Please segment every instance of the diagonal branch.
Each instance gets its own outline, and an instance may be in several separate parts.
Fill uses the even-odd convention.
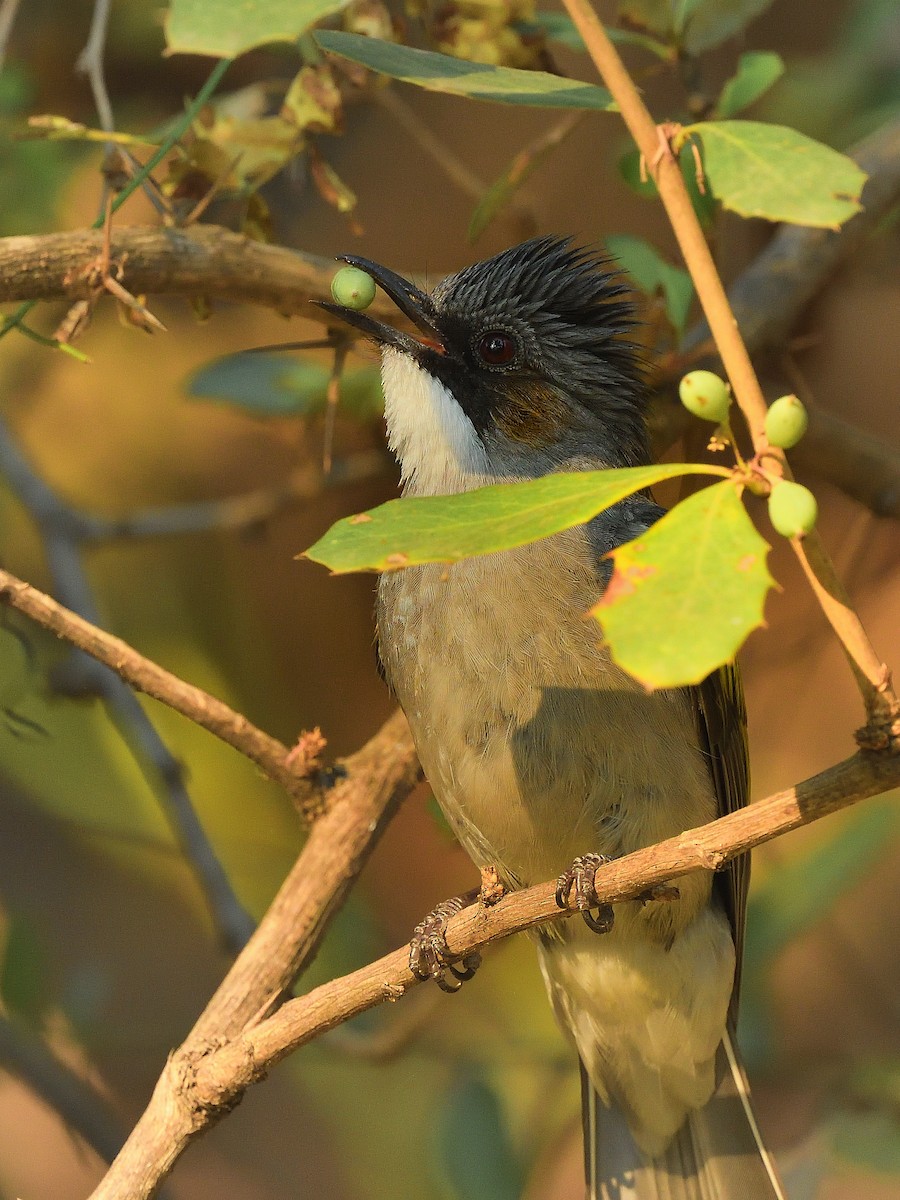
[[[756,453],[771,475],[792,478],[782,450],[771,447],[765,433],[766,403],[756,373],[689,195],[677,160],[653,119],[603,25],[588,0],[562,0],[645,161],[652,165],[655,181],[725,369],[749,429]],[[877,747],[900,740],[900,700],[892,687],[890,673],[872,645],[815,528],[803,538],[791,538],[792,547],[820,605],[840,641],[865,703],[867,726],[856,734],[860,744]]]
[[[419,982],[408,969],[409,948],[402,948],[351,974],[318,987],[306,995],[283,1004],[273,1016],[263,1019],[245,1003],[239,1013],[223,1005],[233,973],[184,1046],[168,1060],[149,1107],[91,1200],[145,1200],[154,1195],[186,1145],[238,1101],[245,1090],[289,1053],[352,1017],[382,1003],[397,1000]],[[714,870],[756,845],[900,783],[900,755],[861,752],[797,786],[658,845],[638,851],[604,867],[597,879],[597,896],[604,904],[636,899],[648,889],[698,869]],[[560,918],[553,881],[510,894],[490,909],[475,903],[448,922],[447,939],[452,958],[457,961],[503,937]],[[266,920],[273,930],[286,914],[276,915],[277,900]],[[314,836],[332,816],[332,812],[315,826]]]
[[[172,674],[119,639],[67,609],[48,596],[0,568],[0,601],[14,607],[51,632],[66,640],[110,668],[135,689],[163,702],[229,744],[252,760],[271,778],[282,785],[300,805],[315,808],[318,804],[318,790],[307,774],[299,773],[290,766],[288,747],[258,728],[223,702]]]

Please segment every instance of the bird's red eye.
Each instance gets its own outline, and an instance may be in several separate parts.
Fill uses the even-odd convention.
[[[496,330],[486,332],[480,337],[477,343],[477,351],[482,360],[490,366],[502,366],[511,362],[516,356],[517,347],[514,338],[508,333]]]

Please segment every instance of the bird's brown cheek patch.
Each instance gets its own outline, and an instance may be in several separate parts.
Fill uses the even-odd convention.
[[[567,414],[565,403],[553,387],[538,381],[528,381],[520,383],[512,382],[506,384],[498,391],[492,410],[492,415],[497,428],[510,439],[536,448],[556,441],[565,427]]]

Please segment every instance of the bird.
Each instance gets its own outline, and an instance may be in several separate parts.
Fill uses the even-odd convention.
[[[648,691],[614,663],[588,610],[609,585],[612,550],[646,533],[664,511],[642,491],[579,526],[526,545],[448,564],[417,565],[380,575],[376,603],[377,648],[383,673],[407,717],[425,774],[451,828],[478,868],[494,868],[503,886],[514,889],[557,878],[560,904],[574,891],[583,916],[542,926],[536,937],[541,969],[556,1017],[578,1052],[582,1074],[586,1194],[592,1200],[783,1200],[783,1189],[756,1123],[734,1037],[748,875],[746,856],[717,875],[702,869],[680,879],[663,900],[649,897],[594,911],[593,877],[604,862],[707,822],[747,803],[749,782],[744,703],[736,669],[723,667],[696,686]],[[381,264],[351,254],[340,258],[371,276],[411,324],[413,333],[336,303],[320,306],[379,346],[388,443],[398,461],[405,496],[451,495],[502,482],[650,463],[644,363],[634,340],[636,317],[629,287],[608,255],[547,234],[465,267],[426,292]],[[448,967],[440,952],[440,924],[454,904],[438,908],[412,961],[417,970],[452,988],[472,973],[474,962]]]

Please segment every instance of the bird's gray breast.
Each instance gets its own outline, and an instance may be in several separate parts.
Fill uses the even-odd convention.
[[[617,855],[712,818],[716,808],[707,768],[698,749],[689,704],[681,693],[649,694],[611,663],[596,622],[587,613],[604,586],[594,548],[584,530],[573,530],[528,546],[447,566],[432,564],[382,576],[379,586],[377,612],[380,652],[389,681],[409,719],[426,775],[453,829],[477,863],[495,863],[511,882],[525,884],[553,877],[587,849]]]

